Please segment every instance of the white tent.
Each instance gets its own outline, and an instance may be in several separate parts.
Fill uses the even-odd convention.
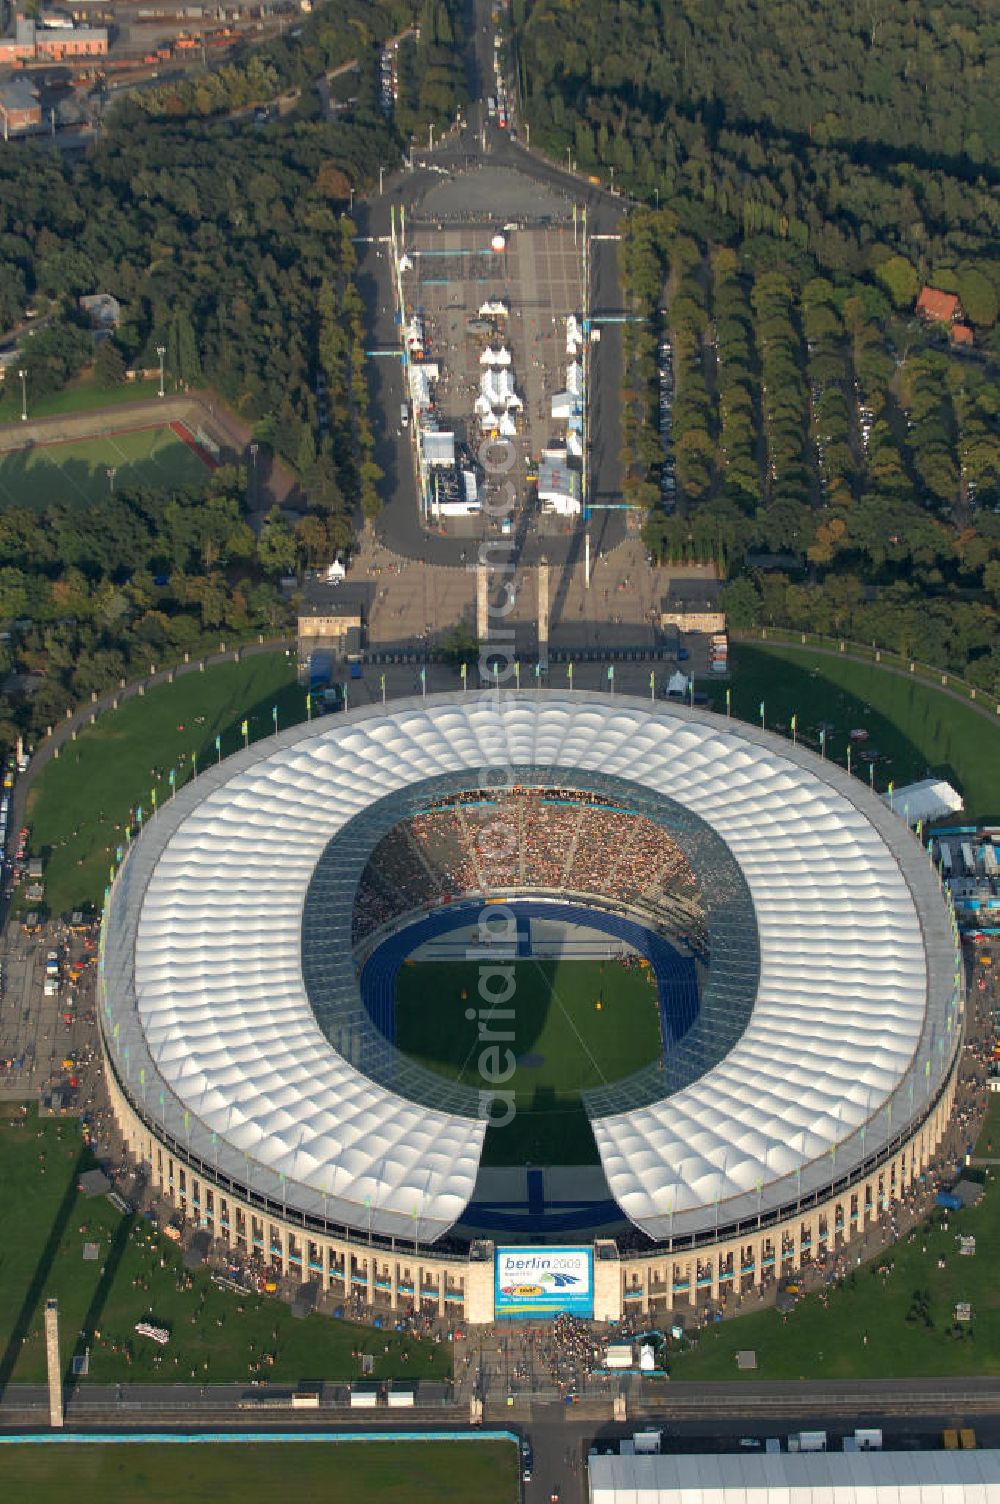
[[[919,821],[930,822],[960,812],[964,807],[962,797],[956,789],[946,781],[931,778],[895,788],[891,797],[887,793],[882,796],[885,803],[890,804],[894,812],[913,826]]]
[[[505,437],[512,437],[516,435],[517,431],[516,422],[509,412],[505,412],[501,414],[499,421],[499,433]]]
[[[581,458],[583,451],[582,443],[581,439],[577,433],[570,429],[566,434],[566,444],[568,457]]]
[[[426,368],[412,364],[409,368],[409,384],[411,397],[415,410],[419,412],[430,406],[431,399],[430,392],[430,380]]]
[[[492,404],[489,397],[485,393],[481,393],[475,400],[474,405],[474,411],[477,416],[485,417],[492,412]]]
[[[667,685],[667,691],[668,695],[686,695],[688,691],[689,680],[687,675],[679,671],[675,671],[671,676]]]
[[[573,400],[569,391],[562,391],[553,395],[551,402],[551,416],[555,419],[568,419],[573,407]]]
[[[575,361],[567,366],[566,381],[566,388],[569,393],[577,398],[581,396],[583,388],[583,374],[582,367],[579,362]]]
[[[486,366],[508,367],[511,363],[511,353],[505,346],[498,349],[489,346],[480,354],[480,364]]]
[[[506,405],[508,398],[515,395],[512,373],[507,369],[488,368],[481,376],[481,386],[482,394],[489,399],[491,405],[498,408]]]
[[[505,317],[508,312],[507,304],[503,300],[497,299],[485,300],[480,306],[479,313],[479,317]]]
[[[455,461],[455,437],[453,432],[429,430],[424,432],[422,439],[424,456],[427,463],[433,466],[453,466]]]

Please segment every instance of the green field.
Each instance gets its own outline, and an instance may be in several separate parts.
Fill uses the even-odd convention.
[[[112,484],[111,468],[114,472],[113,484],[117,487],[158,486],[186,487],[206,484],[211,471],[191,448],[165,426],[106,434],[99,437],[47,444],[0,453],[0,503],[41,509],[55,502],[81,501],[92,502],[107,495]]]
[[[245,1382],[255,1373],[278,1384],[359,1378],[362,1370],[352,1348],[374,1354],[376,1377],[445,1378],[451,1371],[451,1345],[368,1329],[318,1314],[295,1320],[288,1305],[265,1296],[240,1296],[214,1287],[205,1271],[197,1272],[189,1289],[176,1248],[138,1219],[122,1217],[105,1198],[84,1199],[76,1190],[77,1176],[91,1162],[83,1152],[77,1122],[23,1118],[16,1114],[0,1119],[0,1322],[0,1382],[43,1382],[45,1375],[43,1312],[46,1297],[58,1297],[67,1381],[72,1355],[90,1348],[90,1379],[94,1382]],[[163,1350],[134,1334],[134,1323],[149,1317],[173,1332],[172,1342]],[[83,1260],[85,1243],[98,1244],[97,1261]]]
[[[239,664],[228,664],[180,676],[173,685],[162,684],[106,713],[43,768],[29,795],[28,806],[32,853],[46,855],[47,898],[50,910],[58,915],[85,902],[100,903],[116,848],[132,809],[140,803],[148,814],[152,786],[160,803],[170,797],[169,770],[176,767],[178,788],[191,777],[193,754],[202,768],[215,759],[214,737],[220,734],[224,756],[241,746],[240,723],[247,716],[254,740],[272,732],[272,705],[279,705],[279,726],[292,725],[305,717],[304,693],[295,684],[295,663],[282,652],[252,654]]]
[[[792,714],[797,714],[799,739],[817,749],[820,722],[827,723],[827,756],[845,765],[849,730],[865,728],[870,738],[854,755],[853,770],[862,777],[869,776],[859,752],[877,750],[875,784],[883,792],[891,779],[897,786],[933,774],[946,777],[962,791],[969,816],[981,820],[1000,818],[1000,715],[992,720],[918,679],[897,675],[878,665],[849,662],[836,653],[781,646],[733,645],[732,713],[752,722],[759,719],[759,702],[764,699],[767,727],[788,732]],[[724,711],[724,691],[711,685],[715,709]]]
[[[4,1446],[1,1454],[5,1491],[12,1500],[31,1500],[33,1504],[59,1504],[72,1495],[73,1504],[239,1504],[250,1497],[291,1496],[315,1504],[463,1504],[514,1504],[518,1497],[516,1451],[512,1443],[494,1442],[242,1443],[226,1445],[64,1444],[57,1446]]]
[[[991,1094],[988,1099],[988,1106],[982,1129],[974,1151],[977,1157],[994,1158],[1000,1160],[1000,1094]]]
[[[100,384],[94,376],[74,379],[60,390],[41,397],[33,397],[29,390],[29,418],[40,418],[93,410],[106,407],[146,401],[157,397],[159,389],[158,378],[119,384],[109,387]],[[0,423],[12,423],[21,419],[21,390],[19,381],[13,380],[0,384]]]
[[[887,1249],[881,1258],[854,1270],[843,1286],[831,1288],[825,1306],[819,1294],[808,1294],[786,1318],[771,1308],[712,1326],[698,1335],[696,1348],[673,1357],[672,1376],[678,1380],[742,1379],[734,1358],[738,1349],[756,1349],[758,1370],[747,1375],[751,1380],[884,1378],[1000,1374],[1000,1286],[997,1282],[994,1255],[1000,1236],[1000,1190],[992,1172],[980,1207],[953,1214],[935,1213],[930,1226],[918,1227],[912,1241],[906,1238]],[[954,1302],[968,1300],[973,1306],[973,1321],[967,1326],[953,1323]],[[974,1257],[958,1256],[957,1234],[972,1233],[978,1240]]]
[[[571,961],[523,961],[513,964],[514,992],[503,1008],[514,1011],[514,1019],[488,1025],[494,1037],[508,1029],[515,1036],[507,1046],[518,1059],[516,1071],[501,1089],[515,1092],[516,1116],[510,1124],[487,1133],[484,1164],[582,1164],[596,1162],[596,1145],[579,1095],[582,1090],[620,1079],[659,1057],[661,1046],[656,989],[648,971],[611,962]],[[464,1016],[478,1001],[479,967],[474,963],[446,961],[404,964],[397,982],[396,1042],[400,1049],[441,1074],[478,1089],[490,1089],[480,1069],[479,1019]]]

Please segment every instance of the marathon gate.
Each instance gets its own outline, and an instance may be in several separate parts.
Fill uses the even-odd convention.
[[[528,1247],[500,1247],[495,1251],[494,1282],[495,1319],[537,1319],[565,1312],[588,1319],[593,1317],[593,1250],[588,1248]]]

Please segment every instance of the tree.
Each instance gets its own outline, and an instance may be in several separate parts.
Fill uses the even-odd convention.
[[[125,360],[113,338],[105,338],[99,342],[95,359],[95,375],[99,385],[109,388],[122,384],[125,374]]]
[[[480,646],[473,627],[466,619],[462,618],[458,623],[444,631],[438,639],[438,646],[444,654],[447,661],[457,666],[463,663],[472,663],[478,658]]]
[[[1000,298],[992,282],[976,267],[968,267],[959,270],[957,281],[960,300],[965,313],[972,323],[981,327],[991,327],[996,323],[1000,309]]]
[[[886,288],[895,307],[900,309],[911,308],[916,297],[918,281],[916,270],[904,256],[897,254],[888,257],[874,268],[875,278]]]
[[[258,544],[258,559],[262,570],[267,574],[278,576],[290,574],[295,570],[297,559],[297,545],[295,535],[283,518],[280,509],[276,506],[270,510],[262,529]]]
[[[734,630],[747,630],[756,624],[760,601],[759,593],[749,578],[742,576],[727,583],[720,592],[720,604],[725,614],[729,627]]]

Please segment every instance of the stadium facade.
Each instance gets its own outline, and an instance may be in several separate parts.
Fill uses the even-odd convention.
[[[710,959],[697,1020],[657,1079],[647,1072],[596,1094],[587,1104],[606,1183],[633,1236],[594,1239],[586,1250],[587,1305],[600,1320],[758,1286],[838,1249],[865,1230],[915,1182],[934,1154],[951,1113],[963,1014],[961,963],[953,917],[925,851],[873,793],[839,768],[776,736],[708,713],[633,699],[541,690],[428,697],[318,720],[260,742],[203,773],[161,808],[126,854],[109,892],[102,933],[100,1016],[111,1101],[128,1147],[175,1206],[234,1251],[343,1296],[390,1308],[421,1302],[469,1324],[493,1320],[506,1301],[496,1273],[503,1250],[459,1232],[478,1177],[490,1102],[402,1059],[360,1001],[355,913],[359,884],[379,840],[429,801],[480,789],[554,788],[628,804],[669,830],[702,887]],[[481,884],[487,951],[502,930],[502,901],[515,885],[504,868]],[[543,1263],[572,1254],[550,1246]]]

